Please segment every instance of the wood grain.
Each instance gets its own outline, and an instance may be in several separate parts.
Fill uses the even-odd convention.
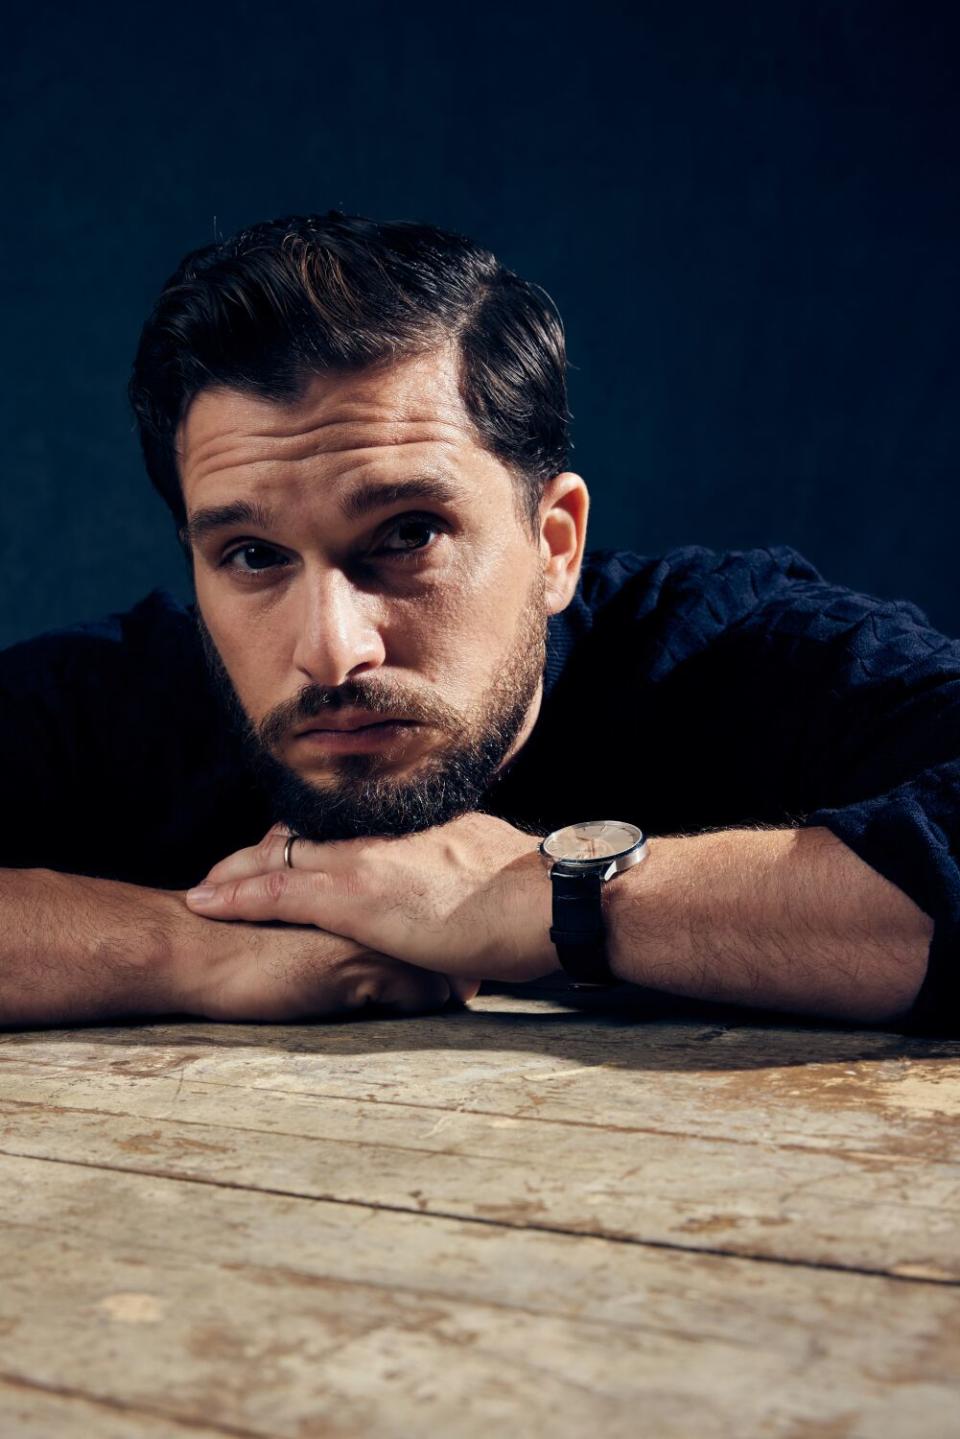
[[[614,1241],[530,1232],[264,1194],[10,1158],[0,1168],[7,1205],[0,1287],[4,1371],[36,1385],[64,1385],[138,1410],[266,1435],[481,1433],[495,1422],[511,1433],[581,1435],[594,1423],[613,1436],[635,1435],[641,1411],[649,1433],[668,1436],[812,1433],[841,1423],[848,1434],[945,1436],[960,1399],[960,1297],[955,1288],[618,1244]]]
[[[483,995],[468,1012],[420,1020],[281,1027],[168,1023],[0,1035],[0,1434],[61,1435],[393,1436],[584,1435],[735,1439],[755,1436],[948,1439],[960,1412],[960,1045],[887,1034],[732,1023],[572,1008],[561,995]]]
[[[515,1041],[515,1015],[498,996],[476,1015],[457,1017],[449,1062],[436,1064],[444,1019],[274,1031],[247,1025],[225,1046],[222,1027],[169,1026],[145,1027],[131,1035],[77,1033],[47,1050],[35,1035],[0,1047],[0,1149],[353,1202],[370,1201],[402,1209],[936,1279],[960,1278],[960,1125],[955,1067],[960,1046],[930,1046],[883,1034],[604,1024],[589,1016],[557,1014],[547,1001],[525,1001],[521,1045],[495,1041],[498,1019]],[[115,1116],[106,1127],[96,1113]]]

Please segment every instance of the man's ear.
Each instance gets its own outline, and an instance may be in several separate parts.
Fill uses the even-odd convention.
[[[580,571],[585,546],[589,505],[589,494],[583,478],[572,472],[563,472],[546,481],[540,506],[540,534],[539,543],[545,581],[545,600],[548,614],[557,614],[568,606],[574,595]]]

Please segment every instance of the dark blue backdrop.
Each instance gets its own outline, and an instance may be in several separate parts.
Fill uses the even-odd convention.
[[[594,490],[592,541],[652,552],[691,541],[725,549],[781,541],[801,549],[830,579],[875,593],[916,599],[938,627],[960,634],[960,594],[954,557],[960,412],[956,342],[960,201],[956,6],[876,0],[558,6],[490,3],[475,7],[372,1],[350,5],[236,2],[228,6],[25,7],[5,39],[3,151],[7,161],[2,313],[7,327],[0,405],[6,472],[2,492],[0,643],[127,605],[158,583],[187,594],[170,521],[144,478],[123,391],[139,325],[158,287],[185,250],[260,217],[335,206],[381,217],[427,219],[470,232],[555,296],[568,325],[576,466]]]

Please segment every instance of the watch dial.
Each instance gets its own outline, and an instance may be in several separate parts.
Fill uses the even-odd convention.
[[[555,860],[584,861],[611,859],[633,848],[643,837],[642,830],[627,822],[607,820],[586,822],[569,825],[553,832],[546,839],[543,846],[545,853]]]

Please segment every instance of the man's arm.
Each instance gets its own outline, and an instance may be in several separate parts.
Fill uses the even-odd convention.
[[[442,1007],[452,991],[448,981],[316,928],[247,924],[217,925],[188,911],[181,893],[39,869],[0,869],[0,1026],[62,1025],[178,1013],[221,1020],[287,1022],[348,1013],[374,1006],[392,1012],[410,1013]],[[466,998],[473,988],[460,986],[457,991]]]
[[[622,980],[675,994],[728,1003],[871,1023],[893,1020],[909,1010],[924,979],[934,921],[899,888],[870,867],[824,826],[801,829],[729,829],[704,834],[652,837],[647,858],[603,887],[611,969]]]
[[[797,829],[728,829],[694,835],[651,837],[647,859],[609,881],[603,889],[611,967],[624,981],[676,994],[859,1022],[888,1021],[908,1010],[922,982],[934,921],[905,894],[823,826]],[[469,814],[440,827],[396,839],[373,838],[321,844],[298,841],[296,869],[283,866],[283,830],[273,828],[258,845],[222,860],[211,872],[212,892],[187,901],[215,919],[317,924],[432,970],[513,982],[533,979],[557,969],[557,955],[549,937],[552,891],[535,838],[490,815]]]

